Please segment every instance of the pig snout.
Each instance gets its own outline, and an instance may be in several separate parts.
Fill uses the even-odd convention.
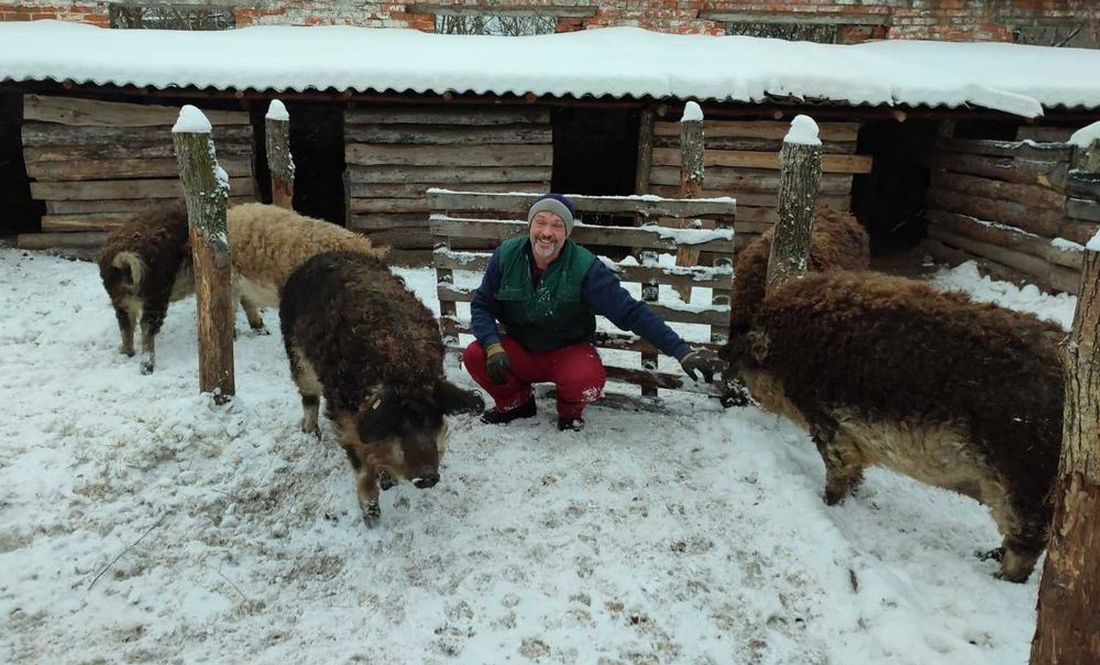
[[[412,478],[411,481],[417,489],[426,489],[435,486],[439,480],[439,473],[424,473]]]

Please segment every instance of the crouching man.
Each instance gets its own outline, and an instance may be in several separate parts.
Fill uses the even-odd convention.
[[[721,365],[716,355],[707,350],[694,350],[645,305],[621,287],[618,277],[590,251],[568,239],[574,225],[574,206],[568,198],[559,194],[547,194],[536,200],[528,212],[529,236],[508,239],[494,252],[471,304],[472,331],[476,339],[465,350],[462,361],[473,379],[493,397],[496,405],[480,417],[485,423],[502,424],[537,414],[531,384],[549,382],[557,387],[558,430],[582,430],[584,423],[582,415],[586,405],[601,397],[606,378],[605,368],[592,343],[596,329],[595,314],[603,315],[619,327],[639,335],[663,353],[676,358],[692,380],[700,373],[709,382]],[[504,324],[507,334],[501,335],[496,322]]]

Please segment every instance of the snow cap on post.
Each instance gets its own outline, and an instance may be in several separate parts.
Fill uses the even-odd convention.
[[[792,120],[790,129],[784,138],[784,142],[808,145],[821,145],[818,126],[810,116],[799,114]]]
[[[701,121],[705,118],[699,104],[694,101],[690,101],[686,103],[682,117],[681,122]]]
[[[289,121],[289,114],[284,104],[279,99],[275,99],[270,102],[268,111],[265,116],[266,119],[282,121]]]
[[[172,129],[172,133],[211,133],[212,128],[210,122],[202,112],[196,107],[192,105],[184,105],[180,110],[179,115],[175,124]]]

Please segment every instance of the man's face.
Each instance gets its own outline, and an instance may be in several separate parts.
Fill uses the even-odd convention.
[[[530,228],[530,240],[535,257],[541,262],[549,262],[557,258],[564,244],[566,237],[566,227],[563,219],[554,213],[547,211],[541,211],[533,217]]]

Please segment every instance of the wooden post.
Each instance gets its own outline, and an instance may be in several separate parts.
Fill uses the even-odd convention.
[[[641,284],[641,292],[643,301],[647,303],[659,303],[659,290],[660,284],[655,282]],[[654,373],[658,371],[659,363],[659,353],[641,353],[641,363],[643,370]],[[641,251],[642,265],[659,265],[656,252],[649,250]],[[658,397],[658,390],[655,386],[642,385],[641,392],[644,397]]]
[[[1055,511],[1038,595],[1037,624],[1030,656],[1030,665],[1094,665],[1100,662],[1100,496],[1100,235],[1099,231],[1087,244],[1084,255],[1081,280],[1071,336],[1063,351],[1065,366],[1065,393],[1063,438],[1058,481],[1054,491]],[[1082,163],[1097,164],[1100,160],[1100,142],[1092,140],[1087,151],[1095,154],[1081,156]]]
[[[293,209],[294,180],[294,165],[289,144],[289,115],[283,103],[277,99],[271,101],[265,119],[266,152],[270,172],[273,204],[288,209]]]
[[[793,120],[780,152],[781,175],[779,184],[778,217],[769,259],[766,281],[766,292],[770,293],[782,282],[804,275],[807,269],[810,241],[813,228],[815,201],[822,171],[821,161],[822,151],[817,125],[809,116],[798,115]]]
[[[699,198],[703,190],[704,170],[704,149],[703,114],[698,104],[692,101],[686,104],[680,123],[680,149],[681,161],[679,194],[681,198]],[[699,250],[683,247],[677,249],[676,266],[693,266],[699,263]],[[692,288],[689,284],[677,287],[678,292],[685,303],[690,303]],[[689,228],[695,220],[685,218],[681,220],[681,228]]]
[[[212,392],[215,403],[224,404],[235,392],[233,357],[234,310],[231,295],[231,266],[226,223],[226,211],[228,195],[228,177],[217,163],[209,121],[196,107],[187,104],[181,110],[172,134],[188,210],[189,234],[193,257],[198,315],[199,392]]]

